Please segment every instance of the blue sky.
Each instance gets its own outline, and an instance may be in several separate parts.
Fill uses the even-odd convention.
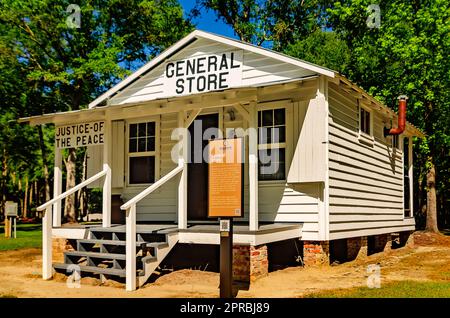
[[[196,26],[197,29],[205,31],[210,32],[229,37],[238,39],[234,32],[232,28],[227,25],[219,19],[218,21],[214,12],[210,10],[203,10],[202,15],[192,21]],[[178,0],[184,9],[185,15],[188,15],[191,10],[194,6],[196,1],[194,0]]]

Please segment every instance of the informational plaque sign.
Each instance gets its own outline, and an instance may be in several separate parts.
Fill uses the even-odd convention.
[[[208,217],[242,217],[243,215],[243,141],[242,137],[234,139],[211,140],[209,143],[209,171],[208,175],[209,179],[208,188]]]
[[[17,217],[18,215],[18,203],[16,202],[10,201],[6,201],[5,206],[5,215],[8,217]]]
[[[96,121],[98,122],[80,123],[71,125],[59,126],[55,127],[55,144],[58,149],[71,148],[75,148],[79,147],[100,145],[104,143],[104,139],[105,121]]]

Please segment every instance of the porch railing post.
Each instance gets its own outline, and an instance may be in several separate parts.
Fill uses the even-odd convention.
[[[126,291],[132,291],[136,290],[136,206],[134,203],[126,212]]]
[[[105,127],[103,151],[103,170],[107,172],[104,179],[103,190],[103,195],[102,218],[102,227],[111,227],[111,165],[111,158],[112,136],[112,123],[110,119],[105,122]]]
[[[188,150],[187,152],[188,144],[188,139],[187,128],[185,128],[184,111],[180,111],[178,115],[178,125],[179,129],[182,129],[182,133],[181,138],[182,138],[181,145],[182,149],[181,149],[179,157],[178,164],[183,166],[183,170],[181,172],[178,188],[178,229],[187,229],[187,166]]]
[[[62,157],[61,150],[55,146],[54,153],[55,151],[54,158],[54,178],[53,193],[53,197],[59,196],[62,192],[62,170],[61,172]],[[53,206],[53,214],[54,212],[53,221],[53,227],[61,227],[61,201],[56,201]]]
[[[252,102],[249,106],[249,131],[249,168],[249,229],[252,231],[257,231],[259,226],[258,223],[258,152],[257,131],[258,127],[256,102]]]
[[[42,228],[42,236],[43,240],[42,247],[43,258],[42,263],[42,278],[46,280],[51,279],[53,275],[52,270],[53,272],[52,263],[52,206],[50,205],[46,208],[42,223],[43,221]]]

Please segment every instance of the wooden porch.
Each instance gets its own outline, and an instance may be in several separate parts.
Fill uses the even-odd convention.
[[[300,238],[302,234],[302,224],[298,223],[269,223],[261,224],[257,230],[251,230],[248,224],[237,222],[234,226],[234,244],[245,244],[257,245],[295,238]],[[219,227],[219,223],[197,224],[188,224],[186,229],[179,229],[177,224],[169,223],[154,223],[150,224],[138,223],[136,226],[136,233],[155,234],[160,234],[177,233],[179,243],[194,244],[220,244]],[[96,230],[100,229],[104,232],[121,232],[126,233],[126,225],[112,225],[109,227],[102,227],[101,223],[96,224],[81,224],[58,227],[53,228],[52,233],[54,237],[58,237],[72,239],[77,239],[86,238],[89,230]]]

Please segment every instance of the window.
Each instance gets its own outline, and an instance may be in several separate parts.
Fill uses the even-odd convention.
[[[134,123],[129,125],[128,154],[129,152],[129,184],[144,184],[153,183],[155,180],[155,159],[156,151],[155,153],[156,144],[156,126],[155,122],[147,122],[145,123]]]
[[[399,143],[399,135],[392,135],[392,148],[400,149],[399,146],[400,146]]]
[[[260,181],[271,180],[285,180],[286,140],[286,108],[278,108],[276,109],[271,109],[258,111],[258,176]]]
[[[371,114],[369,111],[362,107],[360,107],[360,131],[368,135],[371,135]]]

